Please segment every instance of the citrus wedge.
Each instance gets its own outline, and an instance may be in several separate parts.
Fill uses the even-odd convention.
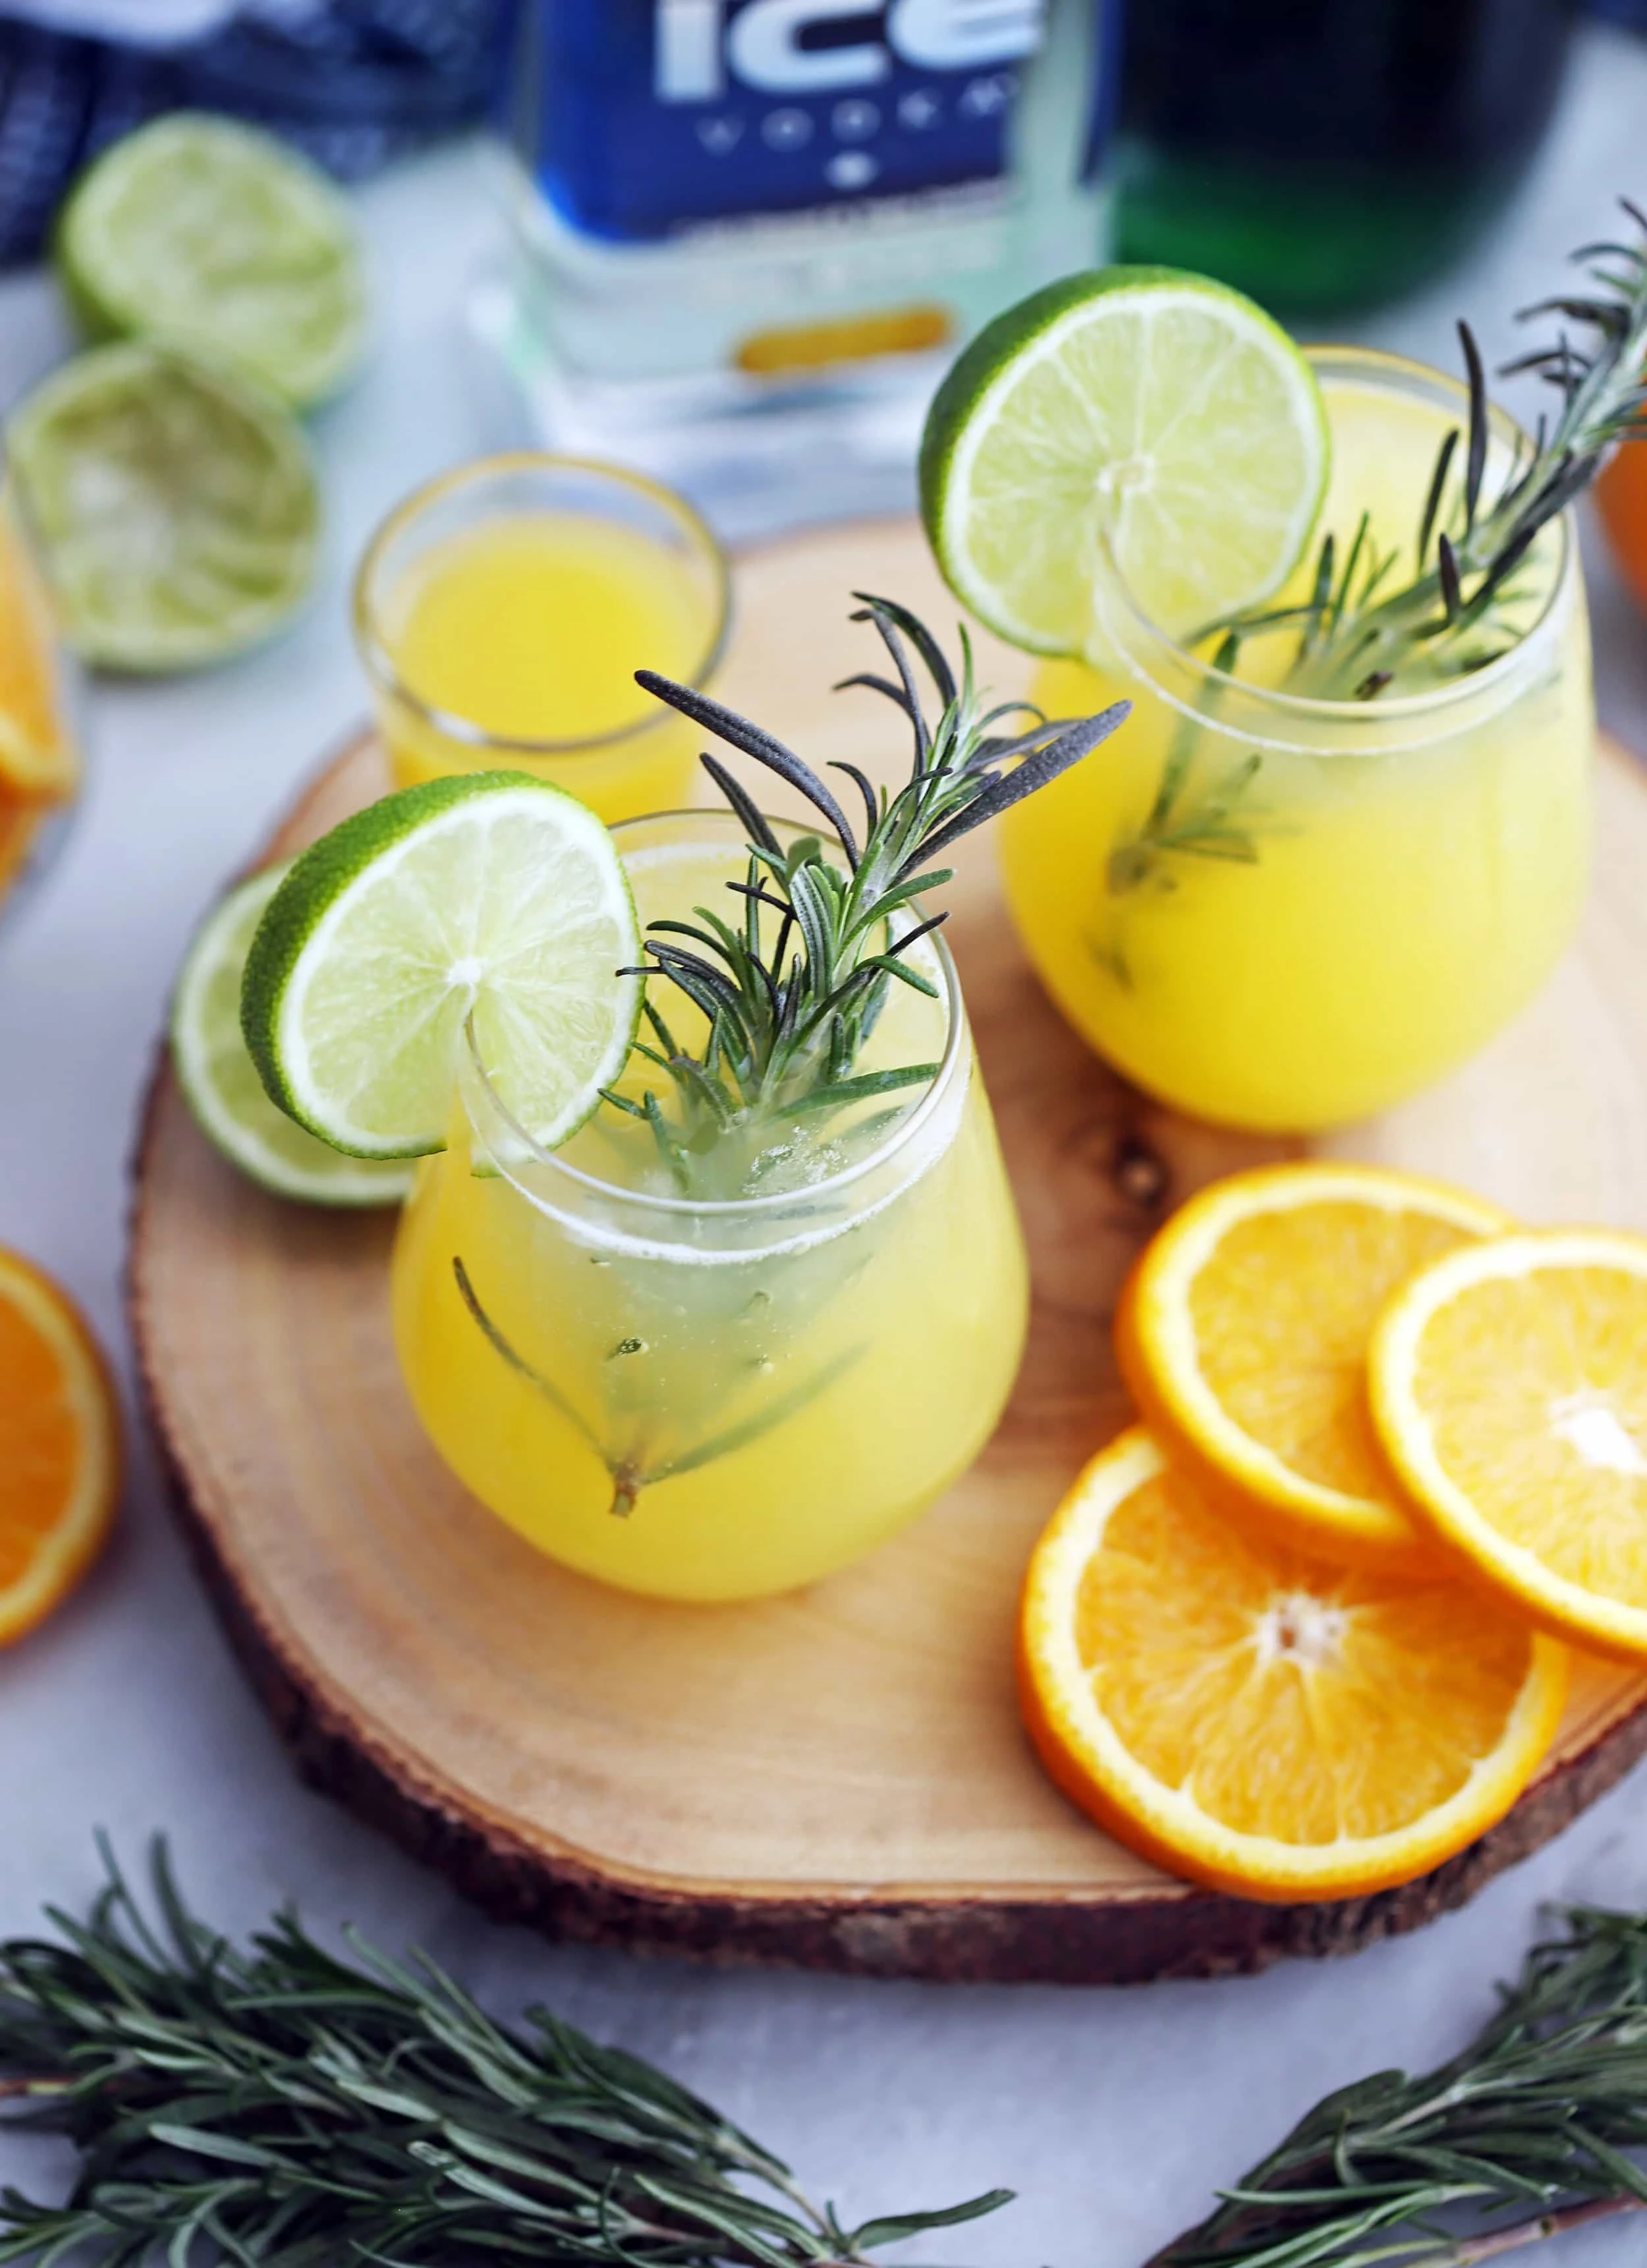
[[[988,325],[958,358],[933,400],[919,456],[922,513],[940,568],[956,595],[1009,642],[1041,652],[1083,652],[1092,641],[1093,583],[1100,541],[1107,539],[1129,594],[1154,624],[1181,636],[1278,592],[1304,554],[1320,510],[1330,464],[1328,431],[1318,381],[1302,352],[1254,301],[1207,278],[1167,269],[1120,266],[1074,276],[1033,294]]]
[[[240,998],[243,1035],[270,1099],[322,1141],[359,1158],[411,1157],[444,1148],[467,1025],[496,1097],[526,1140],[553,1149],[578,1129],[625,1067],[640,1015],[639,940],[632,897],[614,841],[599,819],[567,792],[526,775],[497,771],[443,777],[388,796],[343,821],[298,858],[265,910],[249,946]]]
[[[1036,1546],[1027,1576],[1020,1618],[1020,1692],[1027,1729],[1055,1784],[1119,1840],[1174,1874],[1238,1896],[1274,1901],[1345,1898],[1390,1887],[1428,1871],[1472,1842],[1509,1809],[1543,1758],[1561,1718],[1568,1678],[1564,1650],[1485,1591],[1442,1570],[1425,1581],[1315,1562],[1227,1522],[1143,1428],[1126,1432],[1087,1466]]]
[[[1307,1162],[1254,1170],[1217,1182],[1189,1201],[1149,1245],[1126,1288],[1114,1335],[1121,1372],[1143,1416],[1212,1495],[1228,1495],[1234,1517],[1261,1521],[1304,1550],[1367,1560],[1422,1560],[1431,1548],[1378,1445],[1365,1400],[1365,1355],[1374,1321],[1388,1295],[1417,1269],[1467,1241],[1500,1233],[1511,1225],[1497,1209],[1436,1182],[1370,1167]]]
[[[74,1587],[94,1557],[110,1527],[118,1494],[121,1459],[117,1406],[103,1359],[85,1323],[62,1292],[22,1258],[0,1249],[0,1645],[12,1643],[41,1621]]]
[[[396,1204],[408,1193],[415,1168],[409,1162],[361,1160],[345,1155],[306,1130],[270,1099],[247,1049],[240,1023],[241,990],[246,956],[261,918],[290,867],[290,861],[258,873],[230,892],[209,914],[191,942],[173,996],[170,1032],[173,1064],[196,1123],[218,1150],[251,1178],[278,1195],[309,1203],[346,1207]]]
[[[10,497],[0,493],[0,787],[41,798],[62,797],[73,789],[78,770],[55,662],[55,628],[50,599],[14,522],[15,504]]]
[[[1631,1659],[1647,1659],[1647,1239],[1604,1231],[1519,1234],[1457,1250],[1413,1280],[1387,1306],[1372,1336],[1369,1375],[1371,1409],[1380,1436],[1408,1489],[1443,1537],[1536,1621],[1587,1647]]]

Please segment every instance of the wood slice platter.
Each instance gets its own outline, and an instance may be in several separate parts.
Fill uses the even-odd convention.
[[[979,1466],[922,1522],[868,1561],[809,1591],[753,1607],[674,1608],[611,1593],[555,1566],[468,1498],[424,1442],[398,1377],[388,1333],[387,1219],[331,1216],[268,1197],[223,1164],[196,1132],[166,1065],[155,1077],[137,1165],[129,1290],[141,1368],[188,1535],[233,1642],[303,1772],[502,1915],[566,1936],[704,1955],[923,1977],[1112,1981],[1258,1969],[1283,1954],[1343,1952],[1451,1908],[1561,1829],[1647,1750],[1647,1676],[1582,1664],[1564,1728],[1542,1776],[1502,1825],[1429,1878],[1349,1904],[1276,1907],[1215,1896],[1168,1880],[1089,1825],[1042,1778],[1018,1727],[1011,1668],[1016,1589],[1031,1543],[1075,1470],[1128,1417],[1108,1351],[1112,1306],[1134,1251],[1173,1204],[1209,1178],[1290,1149],[1206,1129],[1155,1107],[1092,1057],[1047,1005],[1012,938],[984,846],[957,883],[952,938],[1032,1250],[1035,1301],[1029,1353],[1007,1418]],[[1603,753],[1598,880],[1580,945],[1522,1020],[1454,1080],[1335,1147],[1460,1181],[1533,1221],[1597,1220],[1647,1229],[1647,785],[1613,749]],[[739,633],[721,690],[812,756],[896,761],[872,696],[827,689],[864,661],[864,633],[844,620],[853,587],[894,593],[940,624],[952,617],[914,525],[892,521],[814,533],[746,556],[739,572]],[[381,751],[364,737],[322,774],[269,849],[289,851],[385,788]],[[982,674],[1002,693],[1022,688],[1024,658],[986,644]]]

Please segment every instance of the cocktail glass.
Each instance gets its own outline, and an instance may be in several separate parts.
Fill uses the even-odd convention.
[[[354,629],[398,786],[467,770],[519,769],[567,787],[609,822],[678,806],[687,799],[699,736],[681,718],[651,700],[632,681],[636,658],[701,689],[711,679],[726,642],[730,589],[726,560],[705,524],[680,497],[620,467],[534,452],[482,459],[420,488],[385,520],[365,553],[354,588]]]
[[[1540,535],[1484,666],[1441,683],[1348,699],[1301,698],[1276,682],[1298,642],[1297,624],[1246,646],[1238,677],[1168,637],[1135,605],[1106,546],[1095,562],[1092,659],[1048,665],[1035,696],[1052,715],[1085,713],[1121,695],[1136,703],[1129,725],[1105,750],[1006,815],[1001,849],[1014,919],[1044,983],[1070,1022],[1130,1079],[1184,1111],[1238,1127],[1298,1131],[1352,1121],[1391,1104],[1464,1061],[1532,995],[1572,936],[1587,880],[1594,728],[1585,604],[1575,534],[1565,518]],[[1359,349],[1313,350],[1333,431],[1335,471],[1321,524],[1348,541],[1364,507],[1376,539],[1408,559],[1439,441],[1467,419],[1465,390],[1430,368]],[[1517,429],[1495,412],[1492,459],[1508,464]],[[1305,596],[1313,559],[1290,596]]]
[[[803,1116],[713,1145],[693,1167],[708,1196],[676,1185],[645,1126],[608,1105],[557,1152],[540,1152],[510,1119],[473,1044],[464,1057],[449,1148],[423,1166],[395,1248],[394,1303],[400,1363],[423,1424],[448,1465],[495,1512],[553,1557],[620,1587],[680,1600],[729,1600],[786,1590],[827,1573],[873,1548],[912,1520],[974,1461],[996,1424],[1021,1359],[1028,1303],[1024,1248],[952,963],[934,938],[913,949],[937,998],[895,986],[857,1068],[936,1061],[931,1081],[811,1123]],[[688,913],[745,875],[744,836],[732,814],[707,810],[637,821],[615,830],[643,919]],[[803,831],[773,821],[781,840]]]

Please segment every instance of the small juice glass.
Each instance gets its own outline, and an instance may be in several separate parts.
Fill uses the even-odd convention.
[[[483,459],[434,481],[401,504],[376,533],[357,573],[354,600],[355,630],[398,787],[452,772],[502,768],[526,770],[568,788],[609,822],[681,805],[687,799],[699,736],[693,726],[641,692],[631,674],[642,663],[702,688],[723,653],[730,616],[728,565],[712,534],[691,507],[667,490],[618,467],[536,452]]]
[[[30,538],[21,500],[0,463],[0,907],[43,870],[62,839],[81,779],[79,677],[60,630],[55,601]]]
[[[859,1104],[815,1135],[794,1122],[727,1164],[724,1200],[680,1195],[662,1170],[650,1133],[607,1106],[559,1152],[541,1152],[510,1121],[473,1049],[464,1060],[449,1149],[427,1161],[398,1235],[393,1295],[399,1359],[420,1419],[448,1465],[484,1503],[549,1556],[621,1588],[680,1600],[728,1601],[783,1591],[820,1578],[871,1549],[914,1518],[973,1462],[995,1427],[1021,1359],[1027,1312],[1026,1256],[952,961],[930,939],[918,948],[937,998],[895,986],[860,1066],[937,1062],[930,1082],[900,1092],[894,1109]],[[685,913],[745,870],[742,831],[730,813],[708,811],[642,820],[615,830],[643,919]]]
[[[1306,699],[1284,690],[1279,635],[1253,642],[1236,676],[1165,635],[1133,602],[1106,547],[1096,563],[1092,661],[1048,664],[1034,693],[1051,715],[1085,713],[1124,695],[1134,716],[1100,754],[1006,814],[1001,846],[1009,899],[1025,944],[1055,1003],[1092,1046],[1138,1085],[1190,1114],[1241,1128],[1297,1132],[1352,1121],[1390,1105],[1463,1061],[1527,1000],[1569,942],[1582,904],[1589,856],[1593,723],[1586,612],[1576,539],[1566,519],[1545,529],[1529,558],[1513,642],[1473,674],[1367,699]],[[1314,350],[1333,436],[1334,471],[1321,526],[1348,539],[1366,509],[1374,539],[1408,558],[1440,440],[1467,416],[1463,389],[1425,367],[1357,349]],[[1496,413],[1489,475],[1509,460],[1516,429]]]

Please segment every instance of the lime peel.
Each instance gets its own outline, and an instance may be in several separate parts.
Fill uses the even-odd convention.
[[[1329,468],[1329,434],[1318,383],[1305,357],[1262,309],[1230,288],[1173,269],[1117,266],[1070,277],[1033,294],[987,327],[952,366],[930,409],[919,462],[923,514],[940,568],[959,598],[1009,642],[1043,653],[1081,653],[1091,644],[1099,545],[1107,536],[1129,595],[1155,625],[1177,636],[1279,592],[1305,553],[1322,503]]]
[[[217,115],[184,112],[165,115],[118,141],[90,166],[71,194],[58,224],[55,252],[64,290],[84,328],[93,337],[153,336],[227,357],[294,408],[305,409],[338,391],[358,365],[365,333],[365,288],[353,217],[345,200],[319,168],[268,133]]]
[[[47,379],[14,413],[6,430],[7,452],[71,643],[85,661],[144,674],[205,666],[259,643],[283,624],[305,596],[314,572],[321,526],[318,483],[305,442],[293,416],[236,372],[147,342],[128,342],[83,353]]]
[[[300,857],[273,897],[251,946],[242,990],[242,1027],[252,1057],[273,1101],[332,1146],[359,1157],[411,1157],[444,1148],[464,1027],[468,1024],[500,1102],[533,1143],[553,1149],[583,1125],[626,1064],[640,1016],[639,939],[632,898],[614,844],[601,821],[567,792],[524,773],[490,772],[442,777],[387,797],[345,821]]]
[[[172,1058],[180,1086],[199,1128],[225,1158],[259,1185],[282,1197],[335,1207],[382,1206],[399,1203],[409,1190],[413,1169],[406,1164],[349,1159],[299,1125],[270,1100],[246,1049],[239,1016],[244,962],[258,923],[290,865],[288,860],[255,874],[230,891],[209,913],[192,940],[175,988],[171,1020]]]

